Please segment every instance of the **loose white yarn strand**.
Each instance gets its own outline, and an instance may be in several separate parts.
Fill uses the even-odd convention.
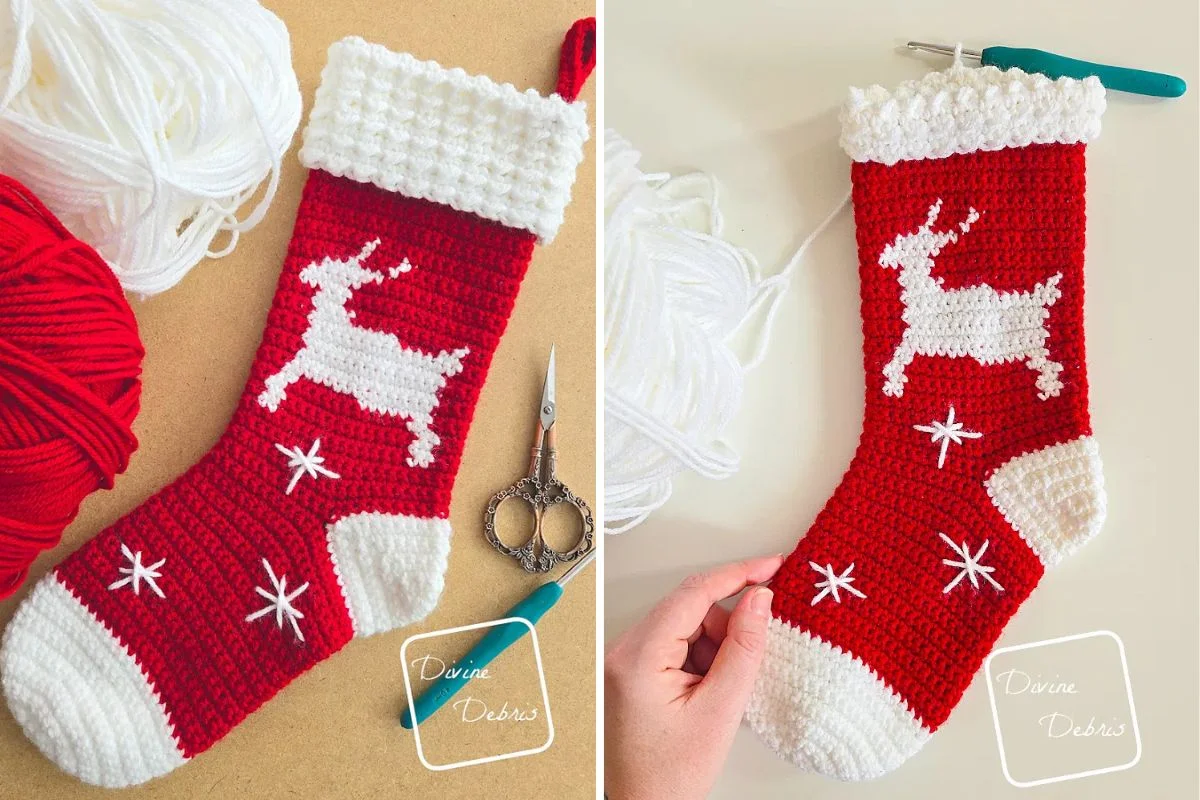
[[[640,154],[611,129],[605,133],[605,531],[614,534],[631,530],[670,498],[673,478],[687,470],[718,480],[738,471],[739,455],[720,437],[740,405],[745,372],[762,360],[776,313],[803,253],[846,205],[848,197],[813,231],[781,272],[765,279],[753,255],[724,241],[715,180],[701,173],[674,178],[664,174],[644,174],[638,168]],[[756,319],[765,304],[767,312],[755,338],[751,359],[743,363],[735,351],[734,336],[750,321]]]
[[[0,64],[0,170],[27,184],[75,235],[94,246],[107,259],[126,290],[150,296],[171,288],[204,256],[220,257],[234,249],[238,235],[261,221],[277,190],[281,163],[300,122],[301,100],[285,25],[273,14],[253,0],[11,0],[0,14],[0,53],[11,53],[9,62]],[[261,197],[244,219],[239,219],[240,208],[261,192]],[[225,245],[214,250],[214,238],[225,231]]]

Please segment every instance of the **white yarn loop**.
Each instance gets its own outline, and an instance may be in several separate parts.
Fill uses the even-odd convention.
[[[606,533],[622,533],[636,526],[670,498],[673,478],[687,470],[716,480],[733,474],[739,467],[739,455],[720,437],[740,404],[745,373],[763,361],[773,323],[794,272],[807,248],[845,206],[849,196],[811,233],[779,274],[764,278],[753,255],[723,240],[716,180],[700,173],[673,178],[665,173],[645,174],[637,167],[641,155],[611,129],[605,133],[605,520]],[[749,322],[761,319],[748,360],[738,357],[736,339]]]
[[[75,235],[92,245],[105,257],[126,289],[146,296],[173,287],[203,256],[219,257],[233,251],[240,233],[261,222],[277,190],[281,161],[300,122],[301,101],[286,28],[276,16],[251,0],[11,0],[0,14],[0,52],[12,55],[0,65],[0,170],[27,184]],[[239,209],[261,191],[260,199],[243,219]],[[213,240],[224,230],[229,238],[218,250]]]

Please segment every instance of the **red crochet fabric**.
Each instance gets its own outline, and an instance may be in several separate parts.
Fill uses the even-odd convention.
[[[410,199],[315,170],[308,180],[266,331],[237,412],[219,443],[180,479],[93,540],[54,570],[56,579],[117,634],[139,662],[167,708],[184,758],[198,755],[300,673],[340,649],[355,634],[327,547],[326,523],[366,510],[424,518],[446,518],[463,445],[493,352],[504,329],[535,243],[533,235],[421,200]],[[362,412],[355,398],[308,380],[297,380],[273,414],[258,404],[266,382],[302,348],[314,291],[298,278],[302,269],[327,257],[353,258],[369,236],[381,241],[364,265],[376,269],[407,259],[419,267],[374,291],[359,289],[347,305],[362,328],[392,333],[409,347],[430,353],[467,347],[461,374],[445,379],[435,418],[439,441],[436,460],[423,470],[406,464],[410,435],[394,417]],[[310,587],[296,600],[304,641],[269,619],[246,624],[245,617],[264,604],[254,587],[271,588],[262,559],[293,588],[306,581]],[[161,601],[143,588],[136,603],[130,591],[108,591],[124,562],[121,545],[151,561],[166,558],[158,583],[170,601]],[[318,454],[340,478],[302,476],[290,495],[284,492],[294,473],[275,444],[307,450],[319,438]]]
[[[449,549],[451,492],[476,402],[536,243],[555,235],[588,133],[584,108],[559,96],[541,97],[351,39],[332,47],[300,156],[311,171],[258,354],[236,413],[218,444],[186,474],[61,563],[25,600],[6,633],[0,664],[8,705],[33,742],[65,770],[90,783],[121,787],[161,775],[207,749],[298,675],[360,636],[402,627],[427,616],[440,597]],[[585,76],[576,48],[564,51],[565,66],[580,84]]]
[[[1104,503],[1097,452],[1088,417],[1083,327],[1084,145],[1010,142],[1000,149],[943,154],[936,146],[926,156],[887,163],[866,158],[855,161],[851,171],[861,282],[866,400],[861,442],[843,480],[773,581],[774,601],[768,657],[747,716],[752,726],[781,755],[810,770],[848,780],[876,777],[909,758],[949,716],[1005,625],[1051,565],[1095,533],[1102,521]],[[864,127],[880,119],[873,107],[863,110]],[[895,143],[877,141],[877,155]]]

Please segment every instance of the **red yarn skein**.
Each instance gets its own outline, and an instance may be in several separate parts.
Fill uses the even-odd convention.
[[[88,245],[75,238],[27,187],[0,174],[0,600],[19,589],[39,552],[55,546],[85,497],[99,487],[111,488],[114,476],[124,471],[138,443],[130,427],[139,409],[141,365],[144,353],[133,314],[109,265]]]

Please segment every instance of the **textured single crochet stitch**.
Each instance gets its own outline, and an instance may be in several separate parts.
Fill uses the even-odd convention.
[[[843,480],[776,577],[767,656],[745,718],[778,754],[806,769],[845,780],[874,779],[909,759],[947,719],[1005,625],[1048,568],[1090,539],[1103,524],[1105,503],[1099,454],[1089,421],[1083,331],[1084,144],[1098,134],[1105,92],[1095,77],[1081,81],[958,66],[891,89],[853,90],[842,114],[842,145],[853,160],[851,173],[860,267],[866,397],[861,443]]]
[[[409,625],[431,613],[441,595],[449,551],[451,491],[479,393],[536,243],[550,240],[559,228],[588,133],[585,108],[574,100],[594,60],[595,20],[583,20],[567,34],[557,94],[546,97],[422,61],[352,38],[331,46],[300,156],[310,172],[262,341],[236,413],[218,444],[191,470],[68,558],[32,590],[9,625],[0,655],[3,688],[11,711],[32,741],[61,768],[89,783],[112,787],[141,783],[170,771],[208,748],[296,677],[352,639]]]

